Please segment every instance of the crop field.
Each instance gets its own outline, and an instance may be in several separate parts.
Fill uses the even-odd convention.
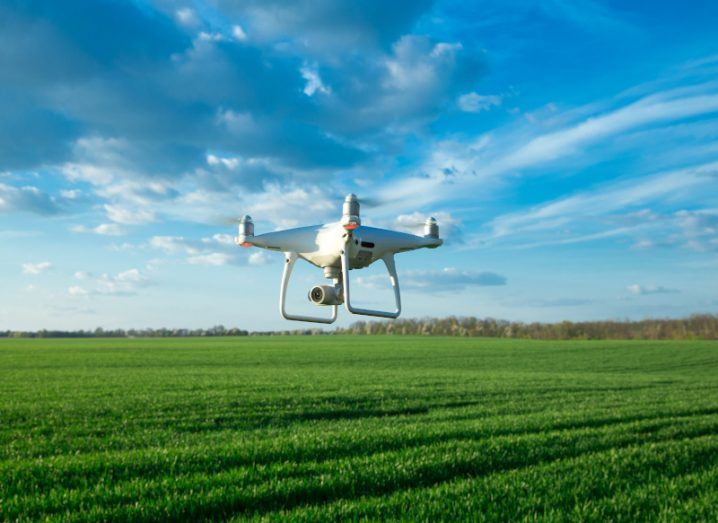
[[[550,520],[635,521],[718,520],[718,342],[537,341],[449,338],[327,336],[161,339],[0,340],[0,520],[134,521],[223,519],[296,520]]]

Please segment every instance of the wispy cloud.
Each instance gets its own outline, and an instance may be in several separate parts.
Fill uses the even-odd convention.
[[[71,285],[68,289],[68,295],[75,297],[100,296],[132,296],[137,294],[140,289],[147,287],[153,284],[152,280],[144,273],[138,269],[134,268],[113,275],[105,273],[97,277],[92,276],[90,272],[81,271],[75,272],[75,277],[84,282],[82,285]]]
[[[22,263],[22,273],[28,275],[38,275],[48,271],[53,267],[52,263],[48,261],[42,261],[44,262],[31,263],[33,262]]]
[[[57,201],[57,199],[36,187],[30,186],[15,187],[4,183],[0,183],[0,213],[13,212],[25,212],[43,215],[54,215],[61,212],[61,208]]]
[[[312,66],[305,65],[300,71],[302,76],[306,82],[303,92],[309,97],[313,96],[317,93],[324,94],[331,94],[331,88],[326,86],[319,75],[316,65]]]
[[[545,299],[533,299],[522,302],[521,305],[525,306],[546,308],[559,307],[566,307],[568,308],[585,306],[593,304],[596,300],[580,298],[547,298]]]
[[[211,236],[198,239],[190,239],[179,236],[154,236],[149,241],[147,247],[161,251],[168,255],[183,258],[185,262],[191,265],[200,265],[214,267],[219,267],[227,265],[263,265],[268,263],[272,260],[266,253],[259,251],[248,253],[244,249],[240,249],[234,242],[233,236],[225,233],[218,233]]]
[[[460,270],[450,266],[440,271],[424,270],[413,270],[404,272],[400,278],[400,287],[408,289],[435,293],[461,291],[473,287],[496,286],[506,285],[507,281],[506,277],[493,272],[483,271]],[[370,288],[384,288],[389,284],[387,275],[373,275],[371,276],[357,278],[357,283]]]
[[[256,251],[249,255],[248,260],[249,265],[258,266],[267,265],[272,262],[272,257],[264,251]]]
[[[472,238],[474,244],[512,239],[518,236],[531,236],[532,240],[516,243],[521,246],[537,246],[574,243],[637,233],[642,229],[655,223],[655,216],[634,214],[634,222],[621,227],[614,227],[615,220],[606,219],[613,213],[629,211],[659,201],[681,202],[691,198],[697,192],[716,185],[714,176],[718,169],[718,161],[693,167],[655,174],[639,178],[628,178],[595,187],[591,189],[538,206],[530,210],[502,215],[492,220],[489,225],[490,232]],[[561,230],[561,237],[553,233],[550,238],[536,239],[537,235]],[[604,229],[586,232],[586,221],[593,228],[600,227]],[[693,219],[686,223],[695,223]]]
[[[106,205],[104,207],[110,220],[117,223],[128,225],[146,224],[155,221],[155,213],[148,209],[137,208],[133,209],[124,207],[117,205]]]
[[[571,127],[539,136],[497,161],[491,168],[501,171],[524,168],[574,154],[590,143],[633,129],[648,125],[681,119],[703,114],[708,114],[718,111],[718,94],[707,94],[692,96],[677,96],[672,90],[645,97],[626,106],[607,113],[591,117]]]
[[[430,217],[434,217],[439,225],[440,235],[445,241],[455,244],[462,243],[464,234],[461,222],[450,213],[442,211],[425,213],[416,212],[409,214],[400,214],[389,226],[395,229],[418,235],[423,235],[425,221]]]
[[[194,265],[221,266],[230,264],[233,260],[231,256],[225,253],[215,252],[210,252],[210,253],[198,255],[190,256],[186,259],[188,263]]]
[[[457,103],[461,110],[467,112],[476,113],[489,110],[493,107],[501,105],[502,101],[502,97],[498,95],[481,95],[475,92],[470,92],[459,97]]]
[[[679,290],[665,287],[658,285],[648,285],[632,284],[627,287],[627,289],[631,294],[638,295],[666,294],[675,294],[680,292]]]
[[[632,131],[649,129],[699,116],[708,117],[718,113],[718,86],[713,83],[702,83],[689,89],[681,88],[655,92],[628,103],[619,98],[555,114],[540,126],[512,124],[499,128],[472,140],[445,140],[437,143],[424,163],[421,176],[407,176],[380,189],[385,194],[397,193],[403,201],[414,201],[421,206],[453,198],[459,198],[468,191],[494,187],[504,177],[547,168],[560,160],[564,162],[573,159],[579,163],[595,161],[593,150],[597,147],[610,150],[618,137]],[[605,109],[622,102],[616,109]],[[555,130],[544,129],[555,126]]]
[[[70,228],[71,231],[77,233],[92,233],[100,235],[117,236],[125,235],[125,231],[122,227],[115,223],[103,223],[93,227],[81,225],[75,225]]]
[[[186,7],[175,10],[175,16],[179,24],[189,27],[195,27],[200,24],[200,20],[196,12],[193,9]]]
[[[180,236],[153,236],[149,241],[149,246],[169,254],[180,253],[184,253],[192,255],[199,253],[201,248],[199,242],[188,240]]]

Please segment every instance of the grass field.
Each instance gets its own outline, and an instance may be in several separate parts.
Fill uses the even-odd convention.
[[[0,340],[0,519],[118,520],[201,519],[335,520],[340,519],[470,520],[718,520],[718,342],[573,342],[391,337],[275,337],[271,338],[24,340]]]

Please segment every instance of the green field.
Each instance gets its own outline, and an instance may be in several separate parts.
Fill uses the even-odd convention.
[[[466,338],[326,337],[172,339],[0,340],[0,520],[113,520],[204,519],[331,520],[342,519],[465,520],[718,520],[718,342],[531,341]]]

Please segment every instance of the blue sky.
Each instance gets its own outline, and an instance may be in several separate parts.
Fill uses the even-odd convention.
[[[106,1],[9,1],[0,4],[0,205],[0,329],[237,326],[252,329],[295,328],[301,325],[282,321],[276,311],[282,254],[233,247],[231,219],[249,212],[258,232],[336,220],[343,195],[351,191],[384,203],[362,211],[364,223],[407,229],[430,214],[439,218],[446,243],[441,249],[400,255],[397,260],[406,316],[476,315],[528,321],[668,317],[718,310],[718,3],[628,3],[584,1],[508,2],[418,1]],[[358,296],[366,306],[389,306],[392,299],[379,266],[356,275]],[[305,300],[308,286],[322,282],[321,271],[304,266],[289,291],[297,312],[315,312]],[[340,324],[360,319],[342,313]]]

